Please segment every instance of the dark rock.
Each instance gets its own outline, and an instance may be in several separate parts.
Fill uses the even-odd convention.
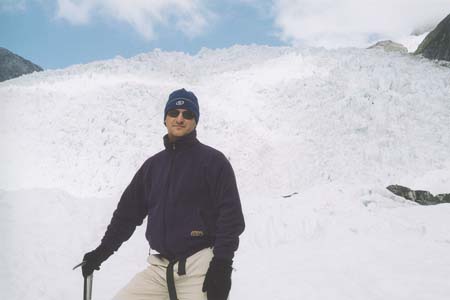
[[[417,49],[414,54],[421,54],[425,57],[431,59],[443,60],[450,61],[450,14],[440,22],[435,29],[428,34],[422,42]]]
[[[380,41],[373,45],[367,48],[368,49],[382,49],[386,51],[387,52],[393,52],[408,53],[408,49],[404,46],[401,44],[394,42],[390,40],[386,40],[384,41]]]
[[[4,48],[0,48],[0,82],[21,76],[21,75],[28,74],[34,72],[42,71],[43,70],[40,66],[36,65],[29,61],[15,54]]]
[[[416,190],[411,190],[410,188],[398,185],[391,185],[386,188],[391,192],[408,200],[410,200],[422,205],[432,205],[442,203],[450,203],[450,194],[441,194],[434,196],[428,191]]]
[[[293,193],[286,195],[281,196],[284,198],[289,198],[293,196],[298,194],[298,192],[293,192]]]
[[[429,192],[428,191],[416,190],[417,191],[413,191],[415,199],[414,201],[420,204],[425,205],[431,205],[440,203],[441,202],[437,199]]]
[[[437,196],[436,194],[436,198],[437,198],[441,201],[439,202],[446,203],[450,203],[450,194],[438,194]]]
[[[414,200],[414,194],[412,190],[406,187],[398,185],[391,185],[387,187],[388,190],[397,195],[409,200]]]

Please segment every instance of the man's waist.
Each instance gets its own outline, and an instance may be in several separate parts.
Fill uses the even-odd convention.
[[[211,242],[207,240],[203,240],[205,241],[198,241],[198,244],[195,245],[187,249],[155,249],[151,248],[151,254],[157,254],[166,259],[169,261],[177,260],[186,258],[206,248],[210,248],[213,246]]]

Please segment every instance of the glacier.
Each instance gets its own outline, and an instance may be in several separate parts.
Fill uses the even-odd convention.
[[[247,225],[236,256],[231,299],[366,299],[445,300],[450,294],[450,257],[450,204],[424,207],[395,196],[384,188],[390,184],[400,184],[437,193],[450,193],[450,70],[447,66],[413,55],[355,48],[336,49],[283,47],[250,45],[219,49],[203,49],[195,55],[157,50],[127,59],[121,57],[32,74],[0,83],[1,140],[0,159],[0,227],[2,232],[0,290],[4,299],[76,299],[82,297],[82,276],[70,269],[90,250],[99,243],[120,195],[142,162],[149,156],[162,149],[163,111],[168,94],[175,89],[184,87],[195,92],[199,99],[201,118],[197,129],[199,140],[221,150],[230,159],[236,174]],[[142,228],[138,228],[133,237],[95,273],[93,298],[109,299],[138,271],[144,268],[148,247]]]

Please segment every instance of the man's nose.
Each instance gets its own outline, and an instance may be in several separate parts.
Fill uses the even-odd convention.
[[[177,122],[180,123],[184,122],[184,119],[182,113],[179,113],[179,114],[176,119]]]

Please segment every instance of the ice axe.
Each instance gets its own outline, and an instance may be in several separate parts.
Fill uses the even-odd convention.
[[[86,277],[83,276],[84,278],[83,300],[91,300],[92,296],[92,291],[93,277],[93,273]],[[85,261],[82,262],[74,267],[73,270],[74,270],[79,267],[81,267],[87,262]]]

